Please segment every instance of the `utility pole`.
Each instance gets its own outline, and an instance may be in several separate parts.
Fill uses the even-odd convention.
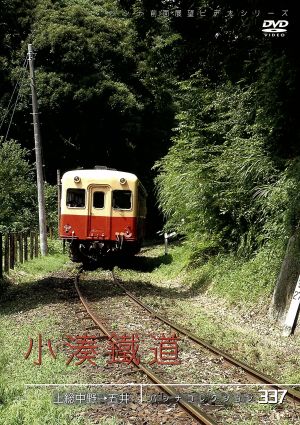
[[[30,73],[30,82],[32,97],[32,109],[34,132],[35,147],[36,163],[37,185],[38,198],[39,216],[39,222],[40,244],[42,257],[43,256],[47,255],[48,248],[47,243],[47,233],[46,222],[45,203],[44,190],[43,169],[42,160],[41,145],[40,128],[38,110],[38,104],[35,86],[34,58],[32,44],[28,44],[28,57]]]

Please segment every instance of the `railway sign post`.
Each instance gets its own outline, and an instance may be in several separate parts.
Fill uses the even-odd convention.
[[[298,279],[293,295],[289,309],[286,318],[284,326],[283,333],[284,336],[288,336],[292,333],[297,313],[299,308],[300,300],[300,274],[298,278]]]
[[[28,44],[28,58],[30,73],[30,84],[32,96],[32,110],[34,130],[35,149],[36,161],[37,186],[38,198],[39,221],[40,243],[41,249],[41,253],[43,256],[47,255],[48,248],[47,245],[47,237],[46,220],[45,205],[44,186],[43,171],[42,158],[40,136],[40,129],[38,109],[38,103],[35,86],[34,58],[34,56],[32,44]]]
[[[165,255],[169,254],[168,253],[168,242],[169,238],[171,238],[175,236],[176,236],[176,232],[172,232],[169,234],[165,232],[164,235],[164,239],[165,251]]]

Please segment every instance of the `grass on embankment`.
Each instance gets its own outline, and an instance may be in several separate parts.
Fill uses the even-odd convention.
[[[152,249],[145,251],[145,256],[143,270],[151,274],[153,281],[179,279],[182,284],[186,284],[193,290],[200,292],[208,291],[211,295],[221,297],[226,299],[231,303],[236,304],[255,303],[260,300],[270,296],[280,269],[283,253],[281,244],[271,246],[273,247],[263,249],[250,259],[246,259],[232,255],[209,255],[209,247],[203,246],[201,252],[201,247],[197,246],[197,252],[194,251],[193,244],[184,243],[174,243],[169,245],[169,254],[164,256],[162,246],[153,247]]]

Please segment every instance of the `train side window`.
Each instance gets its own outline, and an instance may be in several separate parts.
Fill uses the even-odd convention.
[[[131,208],[131,196],[132,192],[128,190],[114,190],[113,193],[112,201],[112,205],[114,209],[125,210],[130,210]]]
[[[67,189],[67,193],[66,202],[67,207],[72,208],[84,208],[85,206],[85,189]]]
[[[104,207],[104,192],[99,191],[93,193],[93,206],[94,208],[103,209]]]

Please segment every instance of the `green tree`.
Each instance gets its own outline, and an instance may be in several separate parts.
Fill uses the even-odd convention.
[[[33,169],[27,159],[28,155],[28,151],[21,147],[17,142],[12,140],[4,142],[0,139],[0,225],[1,231],[12,230],[20,231],[31,228],[37,224],[36,209],[37,202],[36,197],[36,185],[34,184]]]

